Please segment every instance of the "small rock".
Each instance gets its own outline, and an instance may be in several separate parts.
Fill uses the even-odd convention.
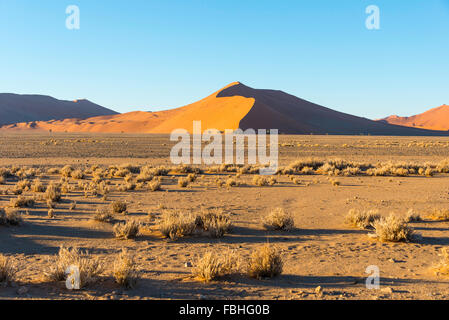
[[[188,268],[192,267],[192,263],[190,261],[185,263],[185,267]]]
[[[396,263],[396,260],[392,258],[391,258],[387,261],[394,263]]]
[[[323,290],[321,286],[319,286],[315,288],[315,292],[318,296],[319,295],[323,293]]]

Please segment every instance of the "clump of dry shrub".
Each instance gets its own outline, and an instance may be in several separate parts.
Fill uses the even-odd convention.
[[[10,201],[10,205],[15,208],[32,207],[34,206],[35,202],[35,200],[34,199],[30,197],[25,197],[20,195],[15,199],[11,199]]]
[[[118,223],[113,226],[113,232],[116,238],[119,239],[123,240],[132,239],[136,238],[139,234],[141,225],[137,222],[134,220],[129,220],[124,223]]]
[[[136,264],[133,256],[125,249],[123,249],[114,263],[113,270],[113,276],[116,282],[121,286],[125,288],[134,288],[137,283],[139,276],[138,272],[136,269]]]
[[[428,214],[428,218],[432,220],[441,221],[448,221],[449,219],[449,210],[447,209],[443,209],[435,208]]]
[[[226,252],[222,252],[218,253],[210,251],[211,252],[207,252],[194,263],[194,267],[192,271],[193,274],[198,280],[208,282],[214,280],[218,278],[232,273],[239,270],[239,259],[234,251],[229,250]]]
[[[262,176],[258,175],[260,176],[254,176],[253,180],[253,184],[257,186],[273,186],[277,182],[275,178],[273,177],[267,178],[266,176]]]
[[[116,200],[111,204],[111,208],[112,212],[117,214],[124,213],[125,213],[127,209],[127,205],[126,202],[120,200]]]
[[[50,200],[54,202],[58,202],[61,198],[61,190],[60,186],[52,183],[50,184],[49,184],[45,192],[45,196],[44,194],[45,199]]]
[[[288,231],[293,229],[294,227],[294,221],[293,217],[289,214],[285,212],[283,208],[274,208],[263,220],[263,226],[268,230],[279,230]]]
[[[164,211],[161,216],[161,220],[159,224],[159,229],[165,238],[169,238],[175,240],[181,237],[187,236],[193,234],[196,228],[196,218],[193,214],[189,213],[182,213],[179,211]]]
[[[16,274],[18,270],[14,265],[14,263],[12,259],[2,254],[0,254],[0,283],[7,284],[7,285],[11,283],[14,279],[15,275]]]
[[[249,261],[247,268],[248,275],[253,278],[259,279],[266,278],[271,278],[277,276],[281,274],[283,270],[283,261],[281,256],[280,251],[268,244],[265,245],[255,250],[252,254]]]
[[[413,209],[409,209],[406,214],[405,216],[405,220],[408,222],[417,222],[422,221],[422,219],[419,213],[415,212]]]
[[[232,225],[231,220],[229,214],[224,213],[222,209],[217,208],[212,210],[202,210],[195,220],[196,226],[202,229],[208,233],[210,237],[216,238],[224,237],[223,236],[230,231]]]
[[[345,223],[354,227],[362,229],[368,229],[373,228],[373,223],[381,218],[381,217],[377,210],[370,210],[366,211],[366,210],[361,211],[356,209],[351,209],[348,213],[345,218]]]
[[[114,220],[114,218],[113,214],[109,208],[103,207],[105,208],[101,208],[97,209],[94,215],[93,219],[94,221],[103,222],[113,222]]]
[[[187,178],[181,177],[178,180],[178,186],[182,188],[184,188],[188,186],[189,182],[189,180]]]
[[[21,213],[17,210],[10,208],[0,208],[0,225],[7,225],[14,226],[19,225],[22,221]]]
[[[394,215],[389,216],[380,218],[379,220],[374,221],[373,226],[375,230],[375,237],[381,241],[398,242],[403,241],[407,242],[412,240],[414,235],[414,231],[412,227],[408,226],[407,222],[405,219],[398,217]]]
[[[76,247],[68,248],[61,246],[57,256],[53,257],[49,268],[44,274],[47,280],[52,281],[64,281],[67,275],[66,273],[69,269],[69,267],[73,266],[78,268],[80,277],[80,289],[95,281],[98,276],[104,271],[104,265],[100,260],[91,256],[88,251],[82,251]]]
[[[152,191],[156,191],[161,190],[161,187],[162,185],[160,181],[156,179],[153,180],[148,183],[149,190],[150,189]]]

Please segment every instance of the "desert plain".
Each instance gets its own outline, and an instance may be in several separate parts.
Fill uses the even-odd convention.
[[[0,166],[5,173],[0,188],[0,208],[12,207],[19,196],[36,199],[32,205],[14,208],[22,219],[20,225],[0,225],[0,252],[11,260],[17,270],[11,283],[0,286],[0,299],[333,299],[449,299],[449,279],[435,268],[441,260],[442,249],[449,245],[449,220],[435,218],[434,211],[443,212],[449,210],[449,174],[446,169],[449,152],[449,137],[431,137],[279,135],[279,161],[282,169],[298,161],[323,163],[304,171],[287,170],[273,177],[273,183],[261,186],[253,182],[257,173],[199,166],[195,179],[180,187],[179,179],[188,177],[189,170],[179,170],[170,161],[169,154],[173,144],[167,135],[147,134],[1,133]],[[96,279],[80,290],[67,290],[64,281],[51,281],[43,275],[50,269],[61,246],[79,248],[100,261],[105,266]],[[229,215],[232,226],[222,237],[212,237],[200,232],[174,239],[164,237],[159,227],[163,212],[193,213],[218,209]],[[344,221],[350,209],[362,211],[375,210],[382,216],[394,215],[402,218],[412,211],[422,219],[407,223],[416,232],[409,241],[382,241],[369,235],[374,230],[357,228]],[[230,251],[239,257],[239,270],[210,281],[201,281],[192,272],[198,260],[210,251],[222,255]],[[278,250],[283,262],[283,272],[276,277],[255,279],[247,275],[246,266],[253,252],[267,243]],[[133,257],[138,278],[132,289],[121,286],[112,277],[114,263],[123,248]],[[289,231],[267,230],[263,224],[263,218],[276,208],[281,208],[293,218],[295,226]],[[49,205],[42,196],[43,192],[36,192],[20,181],[27,180],[32,184],[37,178],[45,188],[52,183],[64,183],[66,190],[61,191],[61,199]],[[138,182],[139,170],[145,166],[166,168],[167,172],[157,176],[161,190],[151,191],[148,181]],[[113,224],[130,220],[140,223],[140,234],[132,239],[116,239]],[[97,210],[108,210],[116,200],[126,203],[126,212],[114,214],[113,222],[94,220]],[[367,266],[378,266],[380,274],[380,289],[366,288]],[[328,161],[339,163],[362,164],[359,170],[319,169]],[[103,192],[91,188],[94,178],[103,182]],[[60,173],[63,167],[83,173],[79,176]],[[21,195],[13,191],[21,184]],[[97,170],[102,171],[100,177],[93,173]]]

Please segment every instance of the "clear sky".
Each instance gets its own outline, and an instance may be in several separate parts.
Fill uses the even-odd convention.
[[[233,81],[238,81],[255,88],[278,89],[337,110],[369,118],[377,118],[392,114],[411,115],[449,102],[449,0],[270,0],[159,0],[38,0],[0,0],[0,92],[47,94],[62,99],[85,98],[120,112],[139,110],[160,110],[184,105],[199,100]],[[365,26],[367,5],[377,5],[380,10],[380,30],[368,30]],[[80,10],[80,30],[66,29],[67,5],[77,5]]]

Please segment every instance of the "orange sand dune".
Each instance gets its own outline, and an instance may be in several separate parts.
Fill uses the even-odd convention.
[[[178,128],[182,128],[192,132],[192,123],[196,120],[201,120],[203,130],[210,128],[221,130],[230,129],[238,129],[240,120],[249,112],[254,103],[254,99],[238,96],[217,98],[217,94],[230,86],[236,85],[238,83],[232,83],[204,99],[192,104],[179,108],[165,111],[155,112],[143,112],[139,111],[116,115],[94,117],[82,120],[78,119],[67,119],[56,121],[40,121],[24,123],[19,123],[11,125],[3,126],[0,130],[14,130],[18,131],[27,130],[38,130],[58,132],[97,132],[112,133],[116,132],[137,133],[168,133]]]
[[[416,115],[408,117],[400,117],[396,115],[390,116],[378,121],[383,121],[392,124],[410,127],[414,127],[418,128],[434,130],[449,130],[449,105],[443,105],[442,106],[431,109],[423,113]]]
[[[97,132],[112,133],[116,132],[137,133],[169,133],[176,129],[185,129],[191,133],[193,121],[201,121],[203,131],[207,129],[217,129],[221,131],[228,129],[278,129],[280,133],[291,134],[332,134],[357,135],[361,134],[384,135],[449,135],[446,131],[431,131],[388,124],[384,121],[374,121],[329,109],[277,90],[253,89],[239,82],[235,82],[199,101],[179,108],[157,112],[132,112],[124,114],[92,117],[87,119],[72,119],[19,123],[1,127],[0,131],[47,131],[51,130],[55,132]]]

